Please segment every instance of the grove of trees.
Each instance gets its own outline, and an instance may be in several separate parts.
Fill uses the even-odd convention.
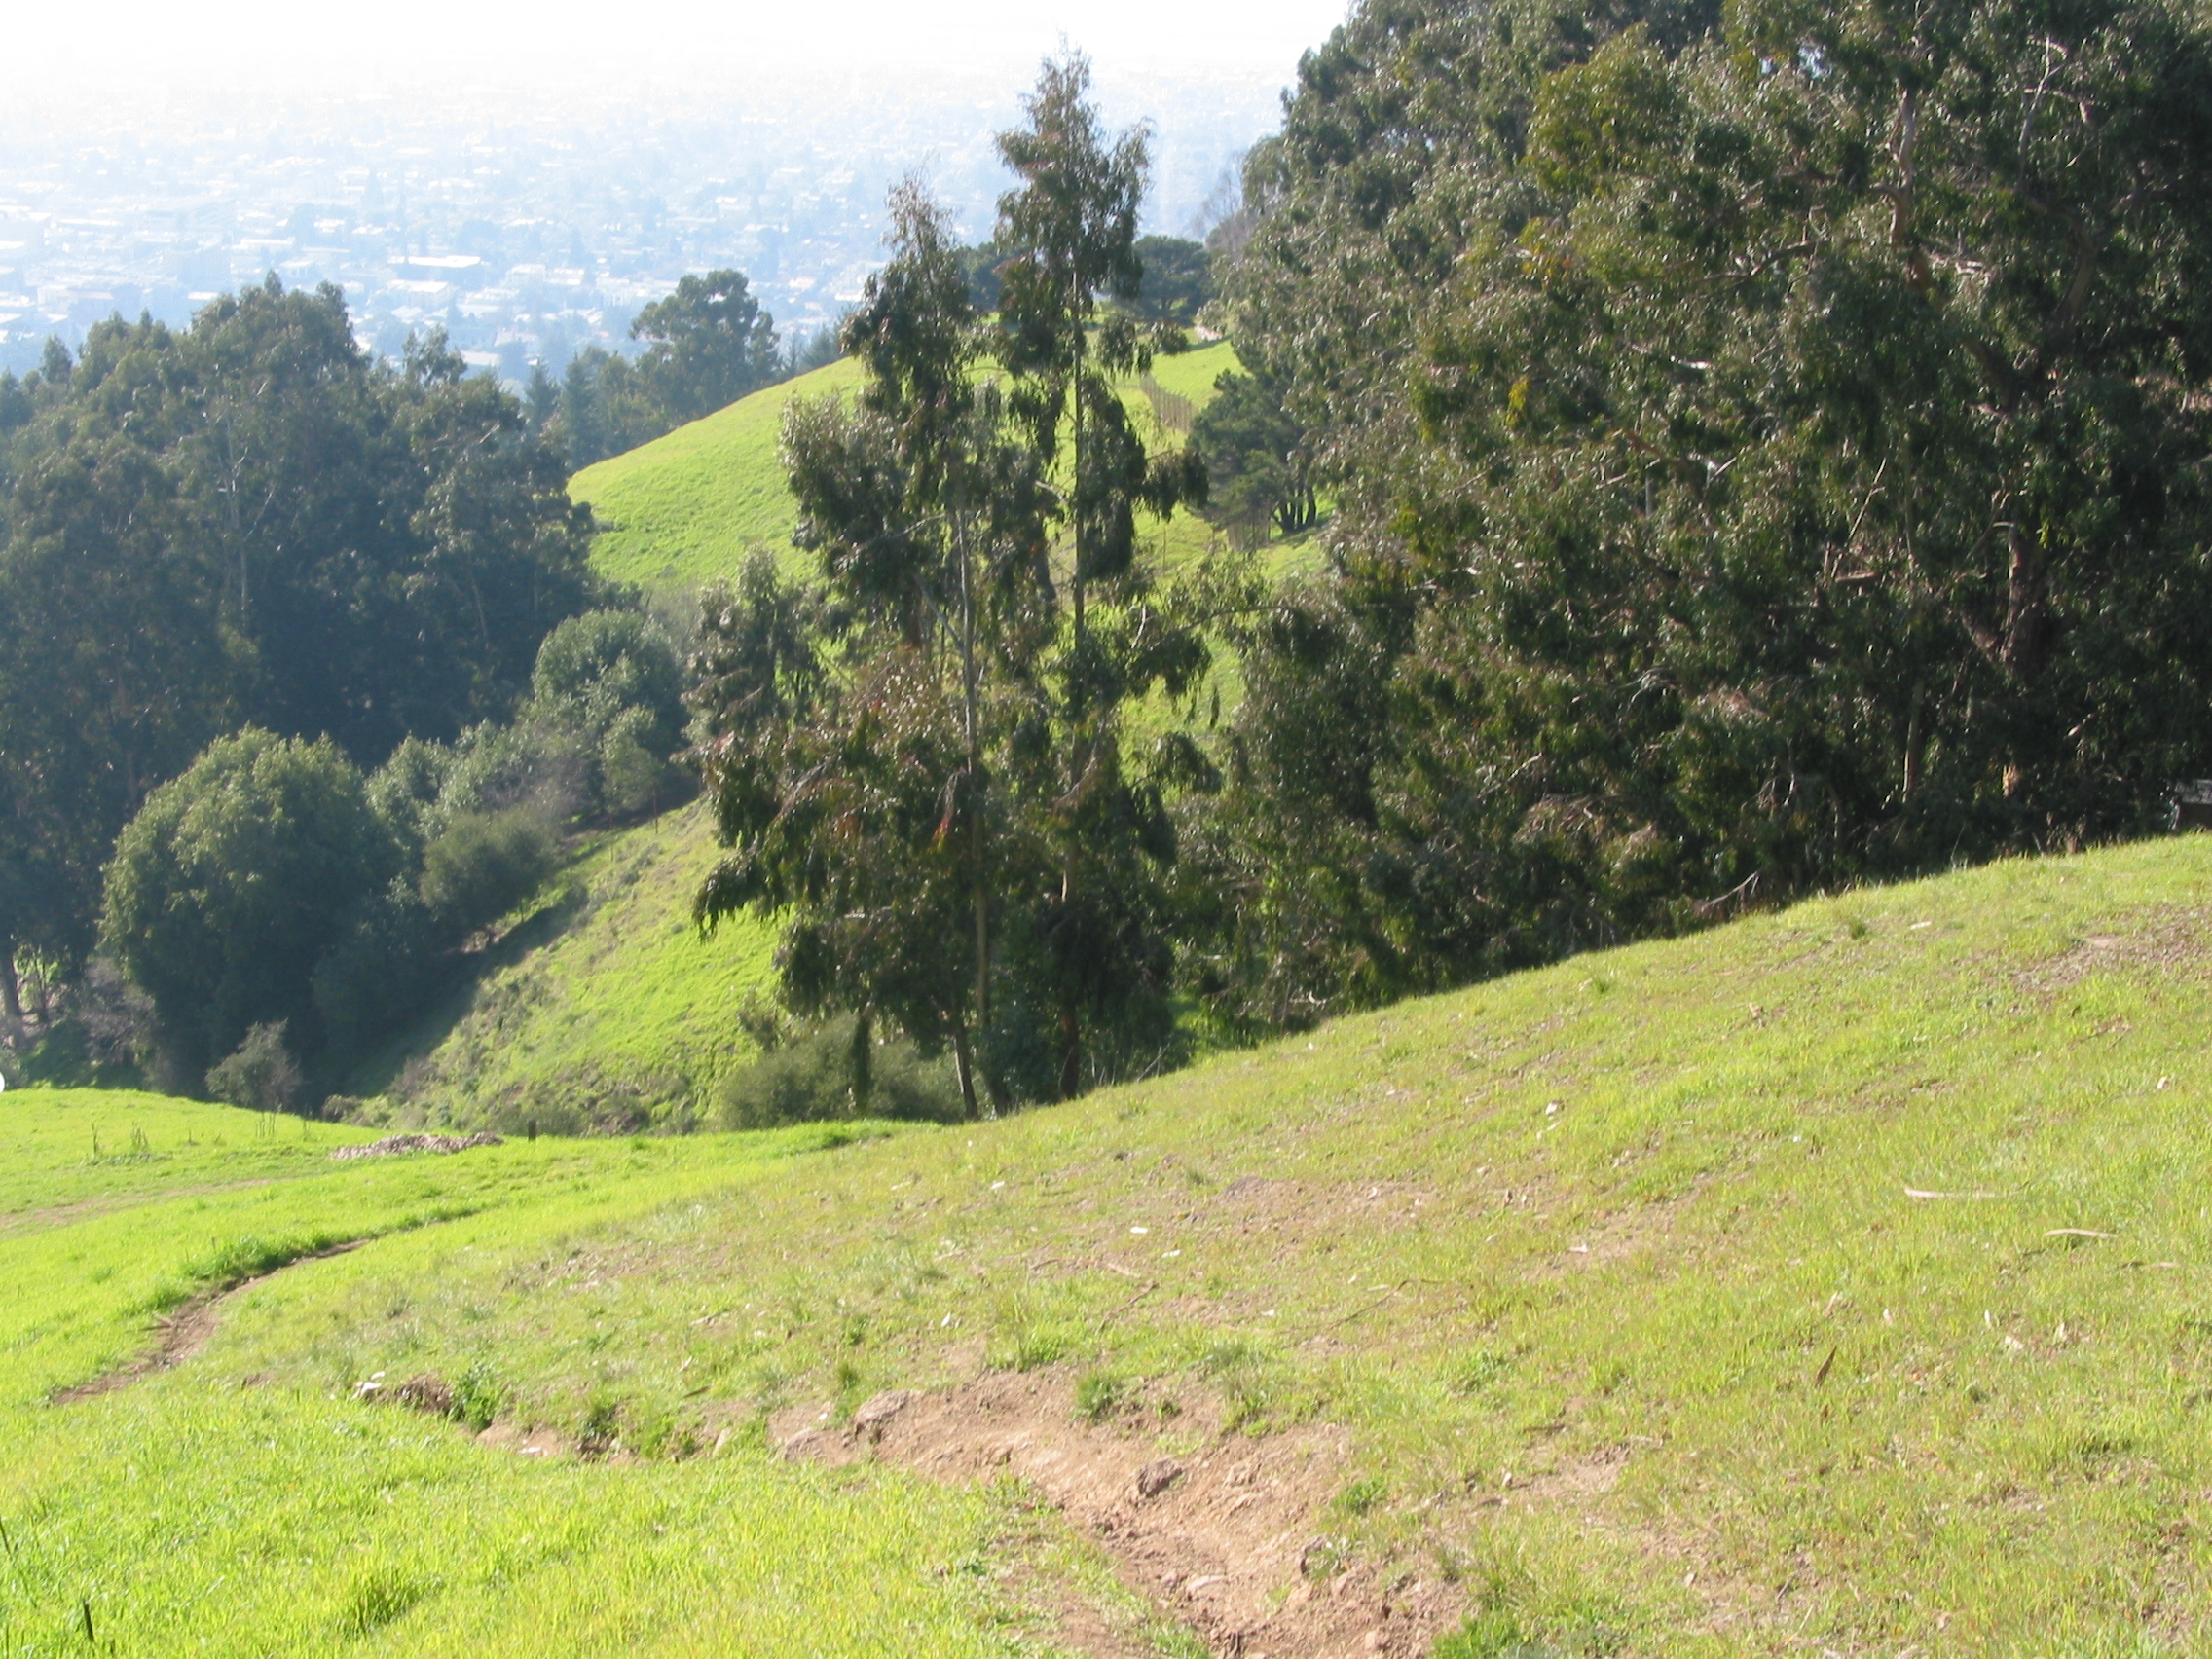
[[[151,1002],[162,1075],[188,1088],[257,1027],[281,1028],[308,1060],[361,1045],[422,1005],[444,954],[509,905],[547,869],[557,830],[577,812],[626,815],[687,793],[668,757],[682,741],[681,664],[674,646],[641,613],[615,609],[586,566],[589,516],[570,503],[560,451],[532,432],[522,407],[432,337],[387,365],[360,350],[337,291],[286,291],[275,279],[207,306],[185,332],[117,319],[93,329],[76,359],[55,345],[39,371],[0,394],[0,987],[11,1022],[23,1018],[18,958],[42,961],[42,980],[75,975],[100,946]],[[90,1026],[106,980],[80,982]]]
[[[695,899],[703,926],[746,907],[779,919],[784,1011],[812,1024],[776,1077],[731,1096],[732,1122],[820,1095],[823,1044],[845,1043],[856,1107],[887,1032],[906,1068],[950,1065],[971,1115],[1173,1063],[1197,1040],[1230,1040],[1833,886],[2153,831],[2212,750],[2212,20],[2169,0],[1861,0],[1811,10],[1775,0],[1367,0],[1302,66],[1281,131],[1249,154],[1241,210],[1204,245],[1140,237],[1148,135],[1104,129],[1080,55],[1049,63],[999,152],[1014,179],[979,248],[914,184],[892,199],[890,256],[837,340],[863,372],[857,395],[793,402],[782,444],[810,574],[789,582],[763,550],[706,597],[688,666],[655,622],[591,579],[560,453],[625,396],[673,425],[792,367],[739,276],[709,273],[639,317],[644,355],[512,400],[430,340],[383,366],[354,348],[339,295],[252,288],[176,332],[117,320],[0,393],[0,958],[112,959],[82,980],[90,1031],[126,1028],[148,999],[177,1074],[262,1100],[408,1016],[456,952],[537,886],[569,823],[652,812],[686,790],[668,756],[686,740],[727,853]],[[1129,393],[1204,311],[1240,356],[1185,446],[1151,449]],[[1233,545],[1169,571],[1155,528],[1202,507]],[[1270,584],[1248,553],[1279,534],[1313,536],[1322,571]],[[1212,664],[1228,656],[1241,701],[1200,708]]]
[[[2018,850],[2063,848],[2160,827],[2175,784],[2212,769],[2212,31],[2201,9],[2134,0],[1711,5],[1661,0],[1589,9],[1508,0],[1371,0],[1304,66],[1280,134],[1252,154],[1245,181],[1254,233],[1226,278],[1240,355],[1285,408],[1332,501],[1331,573],[1237,631],[1249,689],[1224,754],[1230,784],[1198,820],[1213,923],[1193,948],[1192,983],[1227,1020],[1264,1028],[1805,892]]]

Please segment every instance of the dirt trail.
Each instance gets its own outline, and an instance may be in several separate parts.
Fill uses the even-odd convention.
[[[791,1410],[770,1422],[771,1435],[787,1456],[841,1463],[875,1458],[944,1480],[973,1481],[1009,1473],[1026,1481],[1105,1545],[1126,1586],[1203,1638],[1216,1654],[1240,1659],[1348,1659],[1355,1654],[1425,1655],[1438,1633],[1456,1626],[1459,1598],[1433,1575],[1378,1578],[1373,1565],[1340,1566],[1326,1507],[1345,1483],[1351,1437],[1339,1427],[1313,1426],[1259,1438],[1221,1431],[1217,1413],[1205,1406],[1184,1412],[1162,1433],[1158,1416],[1132,1414],[1094,1427],[1077,1418],[1070,1377],[1054,1372],[992,1374],[937,1394],[883,1394],[862,1406],[849,1425],[828,1427],[823,1407]],[[1099,1659],[1123,1659],[1151,1649],[1104,1629],[1096,1618],[1070,1617],[1059,1639]]]
[[[350,1252],[370,1241],[364,1237],[298,1257],[271,1271],[191,1299],[168,1314],[157,1317],[155,1325],[160,1335],[156,1346],[129,1361],[87,1381],[54,1392],[49,1403],[58,1406],[112,1392],[189,1359],[203,1348],[219,1326],[221,1308],[225,1302],[298,1265]]]

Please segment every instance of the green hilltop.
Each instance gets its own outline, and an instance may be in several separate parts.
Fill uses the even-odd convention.
[[[683,595],[732,572],[749,549],[766,547],[785,561],[788,574],[802,574],[801,556],[789,545],[796,518],[778,454],[783,410],[793,398],[850,394],[863,379],[859,364],[846,359],[757,392],[650,443],[581,470],[571,482],[571,498],[590,505],[603,528],[594,544],[593,561],[601,575],[656,592]],[[1152,378],[1161,391],[1200,409],[1210,400],[1217,376],[1237,366],[1233,347],[1222,341],[1157,361]],[[1213,535],[1203,521],[1181,514],[1163,532],[1171,556],[1203,549]],[[1146,405],[1145,392],[1132,386],[1128,394],[1133,407]]]
[[[1241,1629],[1249,1651],[1352,1651],[1367,1627],[1393,1652],[1715,1655],[1832,1652],[2188,1653],[2207,1641],[2205,1222],[2201,1138],[2212,842],[2180,837],[1852,893],[1411,1003],[1069,1105],[945,1130],[839,1125],[766,1134],[519,1142],[451,1157],[332,1163],[326,1154],[367,1132],[123,1093],[12,1091],[0,1107],[0,1274],[22,1291],[0,1308],[10,1576],[0,1607],[12,1652],[117,1651],[291,1652],[1184,1653]],[[1146,1545],[1184,1500],[1119,1498],[1114,1531],[1088,1534],[1008,1485],[913,1474],[986,1400],[1026,1401],[1014,1472],[1054,1490],[1048,1456],[1181,1472],[1224,1563],[1188,1587]],[[834,1454],[856,1408],[903,1387],[925,1402],[843,1471],[774,1451],[809,1424]],[[176,1363],[118,1371],[160,1344]]]

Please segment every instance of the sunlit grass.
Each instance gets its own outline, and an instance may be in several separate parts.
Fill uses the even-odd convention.
[[[549,1133],[629,1123],[683,1125],[710,1109],[715,1083],[756,1056],[737,1015],[748,998],[771,989],[776,928],[750,913],[733,917],[704,937],[692,922],[691,900],[719,853],[705,805],[696,804],[606,838],[562,878],[569,895],[509,940],[461,991],[376,1057],[355,1082],[358,1093],[389,1089],[412,1060],[407,1088],[425,1122],[487,1124],[519,1133],[533,1121]]]
[[[0,1515],[19,1552],[0,1594],[6,1652],[70,1652],[86,1608],[123,1651],[319,1651],[990,1652],[1026,1638],[996,1578],[1017,1528],[996,1496],[782,1465],[762,1450],[768,1415],[847,1411],[880,1387],[936,1385],[1002,1365],[1064,1380],[1070,1421],[1132,1422],[1128,1401],[1214,1402],[1235,1434],[1326,1420],[1350,1437],[1343,1480],[1312,1516],[1326,1558],[1456,1584],[1476,1619],[1453,1654],[2192,1653],[2207,1641],[2212,1303],[2201,1057],[2212,1035],[2212,844],[2194,836],[1843,896],[1385,1011],[1065,1108],[830,1147],[825,1132],[509,1145],[399,1164],[338,1164],[244,1114],[129,1096],[7,1095],[0,1116],[12,1165],[0,1309]],[[276,1251],[346,1236],[367,1243],[287,1268],[232,1298],[203,1353],[113,1394],[60,1406],[44,1400],[144,1346],[158,1309]],[[471,1443],[468,1427],[353,1397],[376,1377],[461,1382],[505,1426],[602,1436],[608,1459],[527,1458]],[[133,1164],[87,1161],[135,1118],[148,1144]]]

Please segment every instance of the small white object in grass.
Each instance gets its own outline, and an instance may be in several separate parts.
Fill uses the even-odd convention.
[[[1545,1112],[1547,1116],[1554,1115],[1560,1110],[1561,1103],[1557,1101],[1548,1102],[1545,1108]]]
[[[949,1327],[952,1322],[953,1314],[947,1313],[940,1321],[940,1329]]]
[[[2157,1090],[2163,1090],[2170,1087],[2171,1081],[2170,1077],[2163,1076],[2159,1078],[2156,1087]]]
[[[1933,926],[1932,921],[1925,921],[1925,920],[1911,925],[1909,931],[1921,931],[1929,928]]]
[[[1266,1317],[1276,1317],[1276,1309],[1267,1309],[1262,1316]]]
[[[1129,1228],[1130,1235],[1141,1235],[1149,1234],[1149,1228],[1141,1225],[1134,1225]]]
[[[1003,1189],[1006,1184],[1003,1180],[992,1183],[990,1190],[995,1191]]]
[[[1179,1257],[1183,1252],[1179,1249],[1172,1249],[1162,1253],[1162,1259],[1173,1259]]]

